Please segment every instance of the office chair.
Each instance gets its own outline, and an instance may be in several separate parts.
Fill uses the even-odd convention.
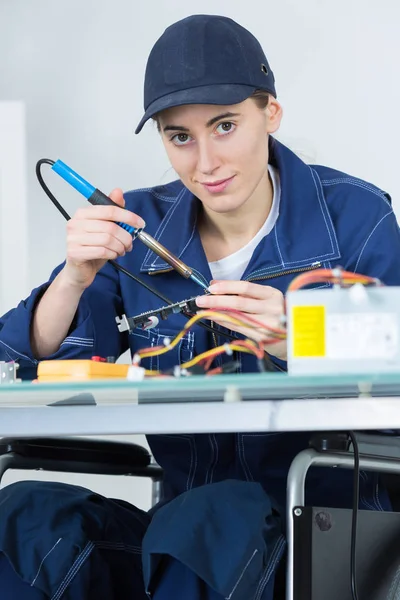
[[[120,475],[146,477],[152,479],[152,506],[160,500],[163,471],[154,461],[147,449],[137,444],[102,440],[79,438],[4,438],[0,439],[0,482],[6,470],[11,469],[25,469],[106,475]]]

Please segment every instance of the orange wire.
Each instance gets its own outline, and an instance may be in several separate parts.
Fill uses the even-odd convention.
[[[235,316],[239,316],[241,319],[249,321],[249,323],[253,324],[260,328],[265,329],[274,333],[282,335],[286,335],[286,332],[282,329],[280,329],[265,325],[265,324],[252,317],[248,314],[236,309],[226,308],[219,308],[217,312],[222,312],[231,313]]]
[[[292,280],[288,287],[288,292],[296,290],[309,284],[317,282],[340,283],[361,283],[365,284],[372,283],[377,283],[376,279],[372,277],[341,270],[337,276],[332,269],[317,269],[316,271],[301,274]]]

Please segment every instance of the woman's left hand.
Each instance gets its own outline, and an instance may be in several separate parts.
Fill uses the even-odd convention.
[[[199,307],[206,309],[231,309],[238,310],[264,324],[267,328],[282,329],[282,317],[284,313],[284,297],[282,293],[273,287],[242,281],[222,280],[224,281],[213,281],[209,287],[211,294],[197,297],[196,302]],[[267,343],[271,340],[265,332],[260,332],[255,329],[237,326],[231,323],[225,322],[221,319],[213,319],[216,323],[242,334],[258,342],[265,342],[264,347],[268,353],[283,360],[287,360],[287,348],[286,339],[272,344]]]

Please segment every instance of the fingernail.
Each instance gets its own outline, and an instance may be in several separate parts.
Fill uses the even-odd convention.
[[[138,226],[140,228],[145,228],[146,224],[144,220],[143,219],[139,219]]]
[[[196,304],[199,306],[204,306],[206,303],[206,298],[204,296],[200,296],[196,298]]]
[[[216,292],[218,288],[217,284],[213,283],[208,287],[209,292],[214,293]]]

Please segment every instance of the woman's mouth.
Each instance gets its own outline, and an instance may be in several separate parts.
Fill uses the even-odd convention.
[[[214,182],[202,182],[203,187],[209,192],[213,194],[220,193],[224,191],[234,178],[236,176],[232,176],[232,177],[226,179],[220,180],[218,180]]]

